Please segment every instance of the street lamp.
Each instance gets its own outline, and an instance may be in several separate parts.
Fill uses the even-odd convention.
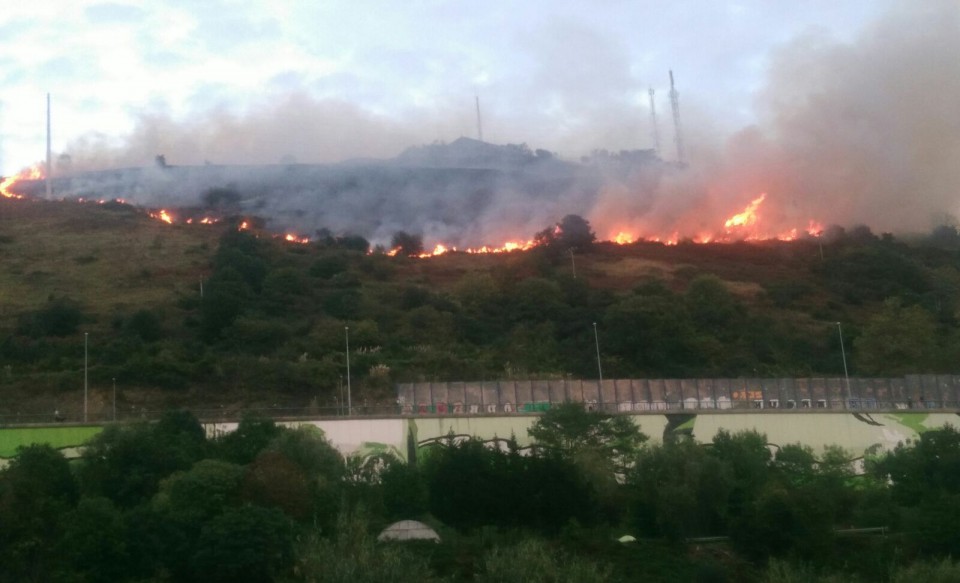
[[[345,326],[346,356],[347,380],[347,406],[348,416],[352,414],[351,381],[350,377],[349,340],[349,327]]]
[[[593,322],[593,327],[595,336],[595,340],[597,359],[598,370],[599,380],[602,385],[603,379],[602,374],[602,370],[600,356],[599,343],[597,330],[597,326],[596,322]]]
[[[89,334],[85,331],[84,336],[85,340],[84,347],[84,395],[83,418],[85,424],[88,420],[88,338]]]
[[[849,407],[849,402],[852,398],[852,394],[850,388],[850,383],[847,366],[845,355],[845,351],[843,342],[842,329],[841,324],[839,321],[835,323],[838,327],[838,331],[841,347],[841,351],[844,369],[848,404]]]

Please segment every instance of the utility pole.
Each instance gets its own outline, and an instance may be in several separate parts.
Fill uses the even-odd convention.
[[[475,95],[476,111],[477,122],[478,140],[483,143],[482,120],[481,115],[478,95]]]
[[[84,424],[88,421],[88,339],[89,333],[85,332],[84,335],[85,342],[84,343],[84,392],[83,415]]]
[[[347,412],[348,416],[352,415],[352,402],[351,389],[350,366],[349,332],[349,327],[345,327],[346,351],[347,386]]]
[[[671,69],[669,73],[671,86],[670,93],[670,97],[672,109],[675,133],[675,143],[677,151],[677,161],[680,165],[685,163],[685,155],[681,129],[679,103],[679,94],[675,89],[673,73]]]
[[[602,374],[602,370],[600,357],[599,342],[598,337],[597,326],[596,322],[593,322],[593,327],[595,335],[595,340],[597,360],[599,381],[602,385],[603,379]],[[601,390],[602,392],[602,386]]]
[[[651,129],[655,154],[659,157],[660,153],[660,141],[657,121],[654,94],[655,95],[654,89],[650,86],[649,91],[650,114],[651,122]]]
[[[845,355],[845,350],[843,340],[842,329],[841,324],[839,321],[835,323],[838,327],[838,331],[840,340],[842,357],[845,377],[846,384],[847,400],[848,398],[847,406],[849,407],[850,402],[852,399],[852,395],[850,387],[850,383]]]
[[[51,116],[50,93],[47,93],[46,100],[47,117],[46,148],[46,198],[49,199],[52,197],[52,162],[51,139]]]

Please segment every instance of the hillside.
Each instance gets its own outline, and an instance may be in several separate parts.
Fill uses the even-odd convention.
[[[597,364],[593,322],[597,323],[604,377],[799,376],[843,374],[837,322],[842,322],[846,354],[853,375],[899,375],[916,372],[953,372],[959,346],[955,308],[960,279],[956,230],[908,243],[861,228],[847,232],[835,227],[820,240],[723,244],[595,243],[572,255],[558,243],[506,254],[451,253],[424,259],[371,254],[363,238],[325,236],[308,244],[290,243],[264,232],[238,230],[229,220],[215,225],[167,225],[128,205],[3,200],[0,208],[0,414],[77,410],[82,397],[84,333],[89,334],[89,383],[100,411],[115,378],[123,408],[155,408],[177,403],[205,407],[260,406],[334,406],[346,373],[345,346],[348,326],[354,402],[390,402],[396,382],[522,378],[594,378]]]

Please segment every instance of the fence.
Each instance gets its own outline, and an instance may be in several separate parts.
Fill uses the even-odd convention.
[[[398,402],[404,415],[457,415],[540,412],[565,401],[581,402],[591,409],[613,412],[637,412],[691,410],[763,410],[767,409],[858,410],[957,409],[960,405],[960,375],[909,375],[901,378],[773,378],[707,379],[665,379],[549,380],[474,382],[410,383],[398,385]]]

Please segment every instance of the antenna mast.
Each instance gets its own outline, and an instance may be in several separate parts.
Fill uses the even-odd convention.
[[[47,93],[46,98],[47,119],[46,136],[46,192],[46,196],[48,199],[52,197],[52,165],[51,142],[51,118],[50,93]]]
[[[674,79],[672,69],[669,73],[671,86],[670,95],[675,131],[675,143],[677,151],[677,161],[681,164],[685,163],[685,159],[681,128],[679,106],[679,95],[674,86]]]
[[[649,89],[650,117],[651,116],[652,135],[654,147],[654,151],[657,156],[660,156],[660,141],[656,113],[654,95],[655,94],[654,90],[651,86]]]
[[[483,142],[482,122],[479,101],[479,97],[475,94],[476,107],[477,125],[478,137],[479,141]]]

